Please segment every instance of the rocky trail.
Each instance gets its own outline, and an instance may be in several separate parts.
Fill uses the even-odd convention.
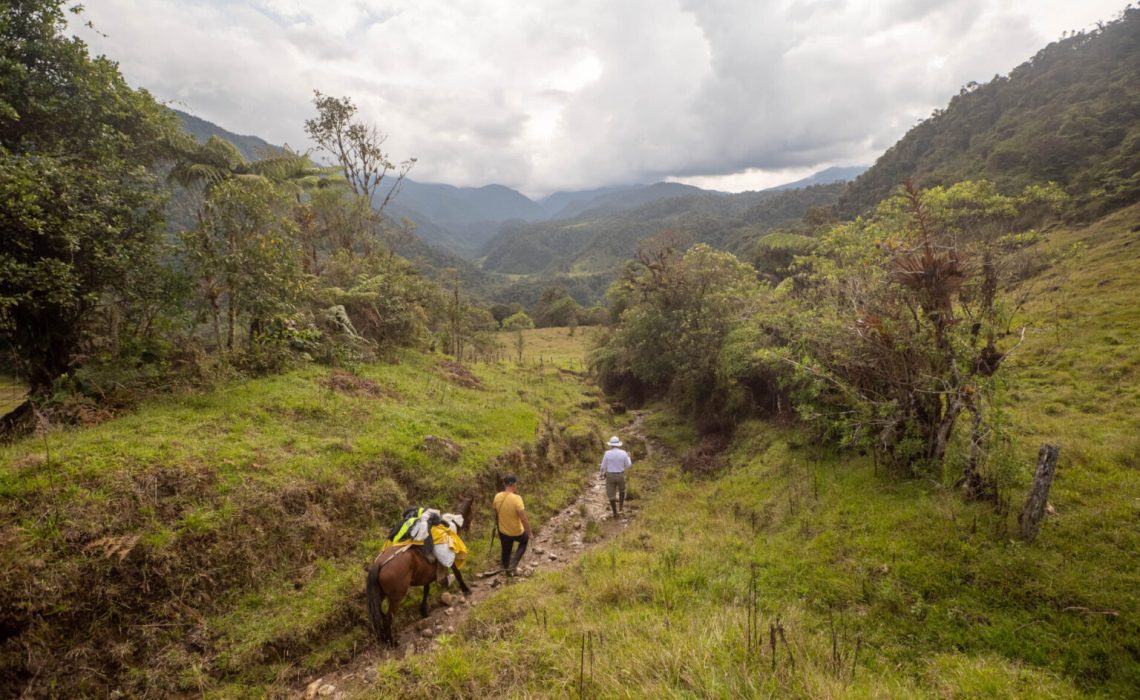
[[[394,648],[386,648],[377,643],[359,653],[348,663],[311,680],[298,694],[305,698],[344,698],[367,692],[367,688],[376,680],[376,668],[383,660],[433,652],[441,635],[450,634],[459,628],[472,608],[503,587],[522,584],[537,571],[556,570],[574,562],[587,550],[605,543],[627,527],[631,519],[637,517],[639,497],[652,487],[653,475],[641,470],[636,463],[630,473],[630,493],[634,498],[627,500],[624,510],[615,520],[606,497],[604,481],[593,474],[573,503],[555,514],[537,528],[520,565],[518,578],[508,578],[492,561],[490,570],[478,571],[467,569],[463,577],[472,593],[463,596],[454,582],[431,608],[427,617],[399,629],[399,644]],[[635,419],[627,431],[633,438],[644,441],[648,457],[661,448],[645,438],[643,427],[643,412],[634,412]],[[468,547],[473,550],[486,546],[486,537],[468,532]],[[419,588],[411,590],[401,607],[413,608],[418,605],[421,594]]]

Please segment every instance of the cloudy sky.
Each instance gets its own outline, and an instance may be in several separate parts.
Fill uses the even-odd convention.
[[[307,150],[302,121],[313,114],[312,91],[353,98],[363,118],[389,134],[388,149],[395,160],[418,157],[414,180],[472,186],[499,182],[538,197],[554,191],[669,179],[735,192],[786,182],[831,165],[867,164],[970,80],[984,81],[1021,63],[1064,31],[1086,29],[1118,15],[1126,0],[249,0],[90,0],[85,16],[95,28],[73,27],[94,50],[118,61],[127,80],[175,106],[234,131]]]

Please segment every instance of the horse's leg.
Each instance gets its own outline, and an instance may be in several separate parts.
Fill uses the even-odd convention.
[[[461,574],[459,569],[453,564],[451,568],[452,573],[454,573],[457,582],[461,590],[465,595],[470,594],[470,590],[466,584]]]
[[[380,582],[380,559],[378,555],[369,569],[366,580],[366,595],[368,602],[369,615],[376,634],[381,643],[386,643],[391,634],[390,625],[390,617],[383,612],[383,603],[387,596]],[[389,602],[389,611],[392,604]]]
[[[388,645],[393,648],[397,647],[399,642],[398,635],[394,630],[394,620],[398,609],[409,588],[405,585],[388,596],[388,609],[386,615],[385,624],[388,631]]]
[[[421,617],[428,617],[428,601],[431,584],[430,582],[423,586],[423,595],[420,607]]]

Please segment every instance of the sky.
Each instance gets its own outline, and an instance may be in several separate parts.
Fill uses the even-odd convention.
[[[969,81],[983,82],[1008,72],[1067,31],[1088,29],[1118,16],[1126,0],[395,0],[91,0],[71,30],[98,53],[116,60],[128,81],[170,104],[228,129],[303,151],[312,147],[303,130],[304,119],[314,116],[313,91],[352,98],[360,118],[388,135],[385,147],[393,161],[418,158],[410,178],[462,186],[503,184],[537,198],[555,191],[670,180],[733,192],[774,186],[834,165],[869,165],[912,126],[940,108]]]

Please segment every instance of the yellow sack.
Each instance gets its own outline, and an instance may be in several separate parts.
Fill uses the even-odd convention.
[[[466,560],[468,554],[468,550],[459,535],[444,525],[435,525],[431,530],[433,544],[447,544],[452,551],[456,553],[455,567],[462,568]]]

